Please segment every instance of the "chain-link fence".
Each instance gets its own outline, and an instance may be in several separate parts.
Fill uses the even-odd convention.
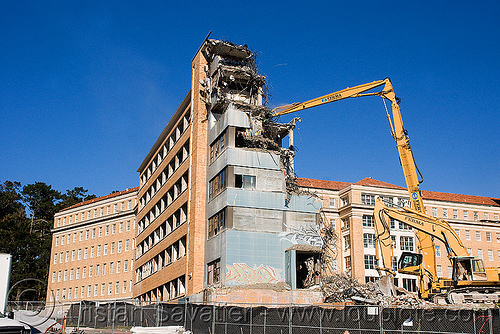
[[[67,326],[82,330],[86,333],[118,333],[129,332],[132,327],[146,327],[179,326],[196,334],[206,333],[210,334],[221,333],[227,334],[320,333],[358,333],[362,334],[383,333],[464,333],[477,334],[500,333],[500,318],[499,309],[445,308],[429,308],[413,309],[392,307],[348,305],[344,306],[326,305],[316,306],[294,305],[269,305],[233,304],[155,303],[146,304],[135,301],[121,301],[110,302],[82,301],[77,303],[46,305],[43,311],[53,321],[66,317]],[[23,304],[18,302],[8,306],[20,310],[25,310],[36,304]]]

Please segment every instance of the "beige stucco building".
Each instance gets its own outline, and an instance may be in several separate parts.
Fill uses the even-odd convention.
[[[298,183],[303,188],[317,193],[323,200],[321,212],[325,215],[325,222],[334,228],[338,237],[337,242],[337,250],[335,266],[338,272],[349,272],[361,282],[373,281],[379,275],[375,269],[375,239],[373,223],[373,213],[375,196],[381,196],[385,200],[401,206],[409,206],[409,197],[405,188],[369,178],[353,183],[329,181],[299,178]],[[500,199],[486,197],[427,191],[422,191],[426,213],[447,220],[459,235],[471,255],[482,258],[486,267],[500,267]],[[391,221],[391,235],[393,239],[395,259],[393,267],[403,251],[417,252],[414,231],[406,224],[396,221]],[[438,276],[451,278],[451,267],[444,244],[435,239]],[[398,274],[396,283],[412,291],[417,287],[415,276]]]
[[[137,192],[138,188],[133,188],[76,204],[55,214],[52,242],[50,268],[48,281],[47,302],[69,302],[83,300],[111,300],[131,298],[134,262],[135,212]]]

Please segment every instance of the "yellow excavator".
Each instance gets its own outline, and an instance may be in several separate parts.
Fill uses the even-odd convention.
[[[444,243],[448,257],[452,265],[452,279],[439,278],[424,290],[420,290],[420,297],[437,301],[443,300],[451,304],[476,303],[497,303],[500,299],[500,291],[499,268],[484,268],[483,260],[469,255],[460,238],[447,221],[427,215],[407,207],[399,209],[386,206],[380,197],[376,197],[374,212],[375,228],[375,233],[380,245],[382,261],[381,270],[392,274],[392,242],[390,234],[390,218],[403,222],[421,233],[432,236]],[[398,272],[406,274],[417,275],[421,277],[425,276],[421,265],[425,258],[422,254],[407,252],[403,252],[398,263]]]
[[[386,78],[335,92],[304,102],[277,107],[271,111],[272,116],[279,116],[292,113],[344,99],[371,96],[378,96],[391,102],[392,112],[392,117],[386,109],[386,115],[389,122],[391,134],[396,143],[412,208],[406,208],[402,211],[386,207],[381,200],[377,201],[375,217],[378,229],[376,236],[381,249],[383,267],[379,268],[379,272],[384,272],[388,274],[383,280],[385,285],[391,285],[395,274],[391,268],[392,252],[392,242],[389,229],[384,216],[402,221],[415,228],[415,234],[418,240],[419,254],[404,253],[399,262],[402,266],[400,272],[419,276],[419,293],[422,298],[430,298],[448,291],[453,287],[458,293],[458,287],[478,290],[490,287],[493,291],[500,282],[499,276],[494,274],[495,268],[486,270],[485,274],[481,276],[480,271],[473,270],[483,268],[481,260],[469,257],[459,238],[445,221],[440,221],[441,225],[426,223],[427,228],[417,228],[418,223],[413,223],[404,220],[404,216],[420,222],[430,222],[436,219],[426,214],[419,185],[421,181],[421,175],[415,163],[409,140],[408,133],[404,127],[399,106],[400,101],[396,96],[390,79]],[[433,237],[444,240],[452,260],[454,267],[457,266],[457,275],[455,272],[452,280],[439,279],[437,273],[435,248],[433,241]],[[459,280],[458,265],[466,266],[466,261],[470,262],[471,279]],[[436,234],[434,229],[439,226],[447,224],[449,233],[444,236]],[[369,92],[379,87],[383,87],[380,91]],[[399,211],[399,218],[394,218]],[[451,245],[449,239],[455,240]],[[377,247],[377,258],[380,258]],[[482,280],[478,277],[487,277]]]

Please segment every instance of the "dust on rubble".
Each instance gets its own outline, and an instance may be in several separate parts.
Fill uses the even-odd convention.
[[[346,274],[335,274],[328,277],[324,278],[321,287],[324,297],[324,303],[337,303],[353,301],[357,303],[368,304],[373,304],[385,306],[402,306],[419,307],[428,306],[430,303],[419,298],[417,294],[413,293],[401,288],[397,288],[397,295],[393,296],[384,295],[376,283],[361,284],[354,278]]]

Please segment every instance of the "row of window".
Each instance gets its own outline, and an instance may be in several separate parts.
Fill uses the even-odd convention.
[[[88,257],[92,258],[101,256],[101,248],[104,256],[108,255],[108,248],[109,250],[109,254],[115,254],[115,244],[116,246],[117,253],[122,253],[122,247],[124,252],[128,252],[130,248],[130,240],[126,239],[124,243],[121,240],[117,242],[113,242],[109,244],[100,245],[82,248],[64,252],[56,253],[54,255],[54,264],[61,263],[66,262],[70,262],[70,254],[71,256],[71,261],[80,260],[82,259],[82,252],[83,254],[83,259],[87,259]],[[131,240],[134,242],[134,239]]]
[[[57,271],[57,279],[56,277],[56,273],[54,270],[52,273],[52,283],[58,282],[76,279],[74,280],[96,277],[102,275],[102,276],[107,275],[123,273],[127,272],[133,269],[133,260],[130,260],[130,269],[129,266],[129,260],[117,261],[115,269],[115,262],[109,262],[109,272],[108,269],[108,263],[97,264],[95,265],[90,265],[87,269],[87,266],[80,267],[62,270]]]
[[[159,174],[157,178],[145,192],[141,197],[139,202],[140,206],[139,210],[141,210],[154,196],[167,181],[171,178],[175,171],[179,169],[182,164],[189,156],[189,141],[185,141],[187,142],[180,148],[176,154],[169,162],[165,167],[163,171]]]
[[[156,301],[164,301],[176,298],[181,296],[185,294],[185,276],[181,276],[168,282],[158,287],[147,292],[139,297],[140,300],[145,302]]]
[[[184,116],[170,136],[165,143],[156,156],[145,170],[140,177],[140,183],[141,187],[146,183],[156,170],[163,160],[172,149],[176,143],[187,129],[189,125],[191,119],[191,115],[189,110]]]
[[[88,285],[86,290],[84,286],[75,286],[74,288],[70,287],[66,290],[66,288],[62,289],[57,289],[54,295],[54,290],[51,291],[50,297],[50,301],[58,301],[63,300],[82,299],[86,297],[98,297],[99,288],[99,284]],[[107,282],[107,295],[112,295],[114,290],[114,294],[120,294],[120,281],[114,282]],[[105,296],[106,288],[106,283],[100,283],[100,296]],[[127,281],[123,281],[121,285],[121,289],[122,293],[127,293]],[[132,281],[129,281],[129,292],[133,291],[132,290]]]
[[[442,218],[446,219],[448,218],[459,219],[459,211],[460,210],[456,209],[440,208]],[[409,200],[405,198],[398,198],[395,202],[395,198],[385,197],[383,199],[386,204],[390,206],[391,203],[397,202],[397,205],[402,207],[410,205]],[[362,204],[369,205],[375,205],[375,195],[362,193],[361,196],[361,200]],[[499,221],[499,214],[495,212],[491,218],[489,212],[483,212],[483,220],[489,220],[493,218],[494,221]],[[473,221],[480,221],[480,211],[473,211]],[[438,217],[438,208],[432,206],[430,214],[435,217]],[[463,220],[469,220],[469,210],[463,210],[462,215]],[[449,214],[451,211],[451,217]]]
[[[186,171],[177,181],[151,209],[145,215],[138,223],[138,235],[145,229],[163,212],[185,191],[188,189],[188,179],[189,171]]]
[[[459,219],[458,209],[453,209],[452,211],[452,215],[450,218],[449,213],[449,209],[445,208],[441,208],[441,217],[445,219],[449,218],[458,219]],[[486,212],[483,212],[483,219],[486,220],[490,220],[491,217],[494,221],[498,221],[499,219],[499,215],[498,213],[494,213],[492,218],[491,216],[490,218],[490,213]],[[473,211],[473,220],[475,221],[479,221],[480,219],[480,212],[478,211]],[[432,216],[437,217],[438,217],[438,208],[433,207],[432,206],[431,211]],[[463,220],[469,220],[469,211],[467,210],[463,210]]]
[[[164,267],[186,255],[186,236],[184,236],[169,246],[143,265],[136,269],[136,283],[144,279],[153,274]]]
[[[137,246],[136,253],[137,259],[158,243],[187,221],[187,202],[186,202],[160,225],[160,226],[141,242]]]
[[[106,207],[106,215],[113,214],[125,211],[125,201],[120,203],[120,211],[118,211],[118,203],[113,204],[113,206],[109,205],[97,208],[79,213],[72,214],[61,218],[57,218],[57,227],[68,225],[74,223],[81,221],[87,220],[104,216],[104,211]],[[132,200],[127,200],[127,210],[132,210]]]
[[[108,236],[111,229],[111,234],[116,234],[117,228],[117,223],[114,224],[109,224],[103,227],[88,229],[85,231],[81,231],[67,234],[60,237],[59,236],[55,237],[55,246],[63,246],[66,242],[66,244],[70,244],[72,239],[73,244],[77,242],[77,235],[78,237],[78,241],[83,241],[85,235],[85,240],[89,240],[89,238],[95,239],[97,237],[103,237],[103,229],[104,231],[104,236]],[[120,222],[118,225],[118,233],[122,233],[124,230],[124,222]],[[125,225],[125,230],[130,231],[132,222],[128,220]]]
[[[480,231],[475,231],[475,240],[478,241],[482,241],[482,232]],[[485,234],[485,239],[487,242],[491,242],[492,240],[492,232],[484,232]],[[469,230],[465,230],[465,240],[471,240],[471,231]],[[500,242],[500,233],[497,232],[496,235],[496,239],[499,244]],[[459,229],[455,229],[455,231],[460,238],[460,231]]]

